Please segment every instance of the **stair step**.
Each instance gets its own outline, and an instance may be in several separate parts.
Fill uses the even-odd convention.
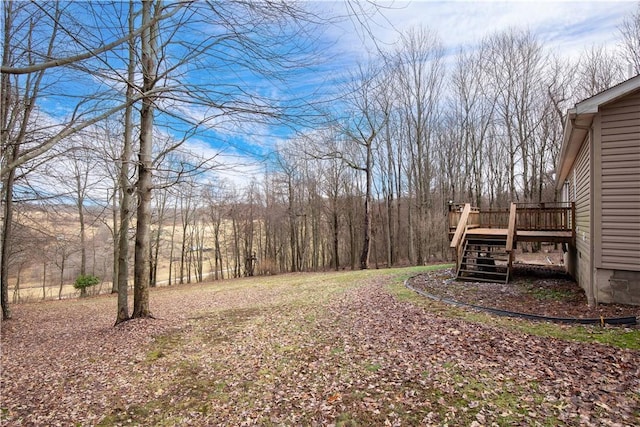
[[[506,244],[506,241],[470,241],[469,244],[472,245],[492,246],[502,246]]]
[[[493,277],[495,276],[499,277],[508,275],[506,271],[482,271],[476,270],[462,269],[461,271],[460,269],[460,274],[465,274],[469,276],[489,276]]]
[[[506,249],[502,246],[500,247],[495,247],[487,249],[487,247],[474,247],[466,248],[468,249],[464,252],[479,252],[494,253],[498,253],[502,252],[506,253]]]
[[[491,268],[493,267],[502,265],[503,262],[508,262],[508,258],[491,258],[491,261],[487,261],[487,259],[482,257],[479,258],[475,257],[463,257],[463,261],[476,265],[481,265],[487,268]]]
[[[469,241],[467,242],[471,245],[489,245],[496,246],[503,245],[507,242],[505,241]]]
[[[496,271],[486,271],[473,269],[465,268],[460,270],[460,273],[466,273],[470,275],[484,275],[499,276],[503,276],[507,274],[507,273],[506,269],[500,269]]]
[[[475,254],[479,251],[468,251],[463,254],[464,256],[468,256],[472,258],[496,259],[497,259],[501,257],[508,257],[508,253],[506,252],[492,252],[487,254],[489,255],[477,255]],[[487,252],[480,251],[478,252],[485,253]]]
[[[508,252],[493,252],[489,253],[491,255],[489,256],[474,256],[474,252],[475,253],[479,251],[468,251],[464,253],[465,256],[469,255],[470,257],[479,258],[493,259],[498,258],[501,256],[508,256]],[[482,252],[484,251],[480,251],[478,252]]]
[[[491,258],[493,258],[495,254],[496,255],[507,255],[509,254],[505,251],[500,252],[496,251],[494,252],[480,251],[473,250],[469,251],[465,251],[464,254],[467,255],[471,255],[479,253],[486,254],[488,255],[480,255],[480,257]]]
[[[471,242],[470,240],[469,245],[472,246],[486,246],[495,247],[504,246],[506,243],[506,241],[494,242]]]
[[[461,268],[460,273],[466,273],[484,275],[489,275],[504,276],[508,273],[505,271],[499,271],[493,272],[489,271],[473,270],[466,269],[462,269]]]
[[[501,283],[504,281],[500,281],[493,278],[485,278],[473,276],[458,276],[458,279],[462,280],[471,281],[480,281],[494,283]]]
[[[488,262],[486,258],[475,258],[471,257],[469,258],[463,258],[463,262],[476,266],[488,269],[494,269],[500,267],[504,267],[505,265],[504,263],[509,261],[506,259],[490,259],[494,262]]]
[[[468,239],[466,240],[473,241],[505,241],[507,240],[506,237],[487,237],[471,236],[473,237],[468,237]]]
[[[499,245],[501,246],[494,246],[490,247],[486,246],[470,246],[466,249],[469,251],[491,252],[496,252],[502,250],[502,251],[506,251],[506,249],[504,245]]]

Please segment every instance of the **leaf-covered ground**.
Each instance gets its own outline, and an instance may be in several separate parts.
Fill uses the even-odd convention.
[[[131,321],[113,328],[116,299],[110,296],[74,301],[51,302],[14,306],[14,319],[2,324],[2,367],[0,406],[3,425],[445,425],[637,425],[640,421],[640,351],[593,343],[537,336],[510,326],[523,323],[495,321],[489,316],[473,321],[438,303],[421,299],[402,288],[402,280],[420,270],[408,269],[277,276],[157,289],[151,292],[151,306],[156,319]],[[638,331],[619,331],[632,340],[640,339]]]

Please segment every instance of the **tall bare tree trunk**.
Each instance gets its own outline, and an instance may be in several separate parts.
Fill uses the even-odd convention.
[[[364,208],[363,225],[363,245],[360,257],[360,269],[367,269],[369,262],[369,256],[371,245],[371,220],[372,212],[371,208],[372,190],[373,159],[372,152],[372,144],[376,134],[375,132],[371,134],[366,143],[366,165],[364,169],[366,176],[366,182]]]
[[[156,65],[155,61],[156,53],[157,23],[142,32],[142,59],[143,91],[145,95],[142,101],[140,127],[140,141],[138,161],[138,174],[137,191],[138,199],[135,247],[134,284],[134,297],[133,318],[152,317],[149,306],[149,270],[151,207],[152,175],[152,157],[154,112],[153,97],[150,93],[156,84]],[[142,0],[142,25],[145,26],[151,22],[152,1]],[[156,14],[160,6],[158,1],[155,6]]]
[[[165,216],[168,195],[166,192],[160,196],[160,200],[156,199],[158,201],[157,212],[157,227],[153,237],[154,241],[150,248],[150,287],[157,287],[157,273],[159,261],[161,238]]]
[[[46,298],[46,282],[47,268],[47,264],[46,259],[45,262],[43,264],[43,279],[42,283],[43,295],[43,302]]]
[[[58,299],[61,300],[62,298],[62,294],[64,283],[64,278],[65,264],[67,256],[68,255],[64,252],[63,251],[61,262],[59,268],[60,266],[60,282]]]
[[[84,215],[84,196],[86,189],[86,175],[84,183],[79,166],[78,168],[75,163],[76,171],[76,189],[78,198],[76,202],[76,207],[78,211],[80,242],[80,252],[81,256],[80,265],[80,276],[86,276],[86,261],[87,257],[86,252],[86,227]],[[87,288],[83,286],[80,290],[80,297],[87,297]],[[77,163],[77,160],[73,161]]]
[[[294,209],[294,198],[293,179],[291,175],[289,175],[287,180],[288,202],[289,230],[289,240],[291,255],[291,272],[295,272],[299,271],[299,267],[297,263],[297,228],[296,213]]]
[[[120,208],[120,220],[118,250],[118,302],[116,324],[120,323],[129,319],[128,298],[129,246],[128,235],[130,220],[130,208],[133,189],[129,181],[129,165],[132,155],[133,106],[130,102],[125,110],[124,137],[119,180],[122,193]],[[129,84],[126,93],[127,101],[131,100],[134,95],[135,62],[135,40],[130,40],[129,45],[128,80]],[[134,29],[134,21],[135,17],[133,0],[129,1],[129,32],[132,33]]]
[[[114,192],[112,200],[112,222],[113,252],[112,279],[112,286],[111,293],[118,293],[119,259],[119,227],[118,216],[116,210],[117,202],[117,198],[119,190],[118,185],[114,185]]]
[[[4,207],[2,227],[1,254],[0,268],[1,294],[2,320],[10,319],[11,315],[9,306],[8,289],[9,267],[9,260],[12,224],[13,220],[13,185],[15,177],[15,169],[12,169],[8,174],[3,187],[4,192],[3,197]],[[15,151],[18,148],[12,147]],[[17,157],[12,155],[12,158]]]
[[[339,219],[337,203],[337,196],[333,196],[332,218],[333,240],[333,259],[334,267],[335,271],[339,271],[340,266],[339,255]]]
[[[0,241],[0,302],[2,314],[2,320],[11,318],[8,299],[8,251],[7,244],[10,238],[9,233],[10,233],[9,226],[11,223],[11,206],[10,208],[12,190],[9,185],[13,180],[14,172],[12,170],[2,184],[2,193],[0,196],[3,200],[3,217]],[[11,101],[11,87],[10,76],[3,73],[0,77],[0,92],[1,96],[0,107],[0,120],[2,120],[2,130],[0,144],[3,149],[8,146],[9,135],[5,128],[9,121],[9,105]],[[4,5],[4,12],[3,21],[4,25],[3,44],[3,51],[2,66],[10,65],[10,21],[12,2],[7,2]],[[6,164],[1,164],[0,167],[4,168]]]
[[[176,274],[175,269],[173,265],[175,235],[177,220],[177,213],[178,201],[176,200],[174,205],[173,214],[173,218],[171,236],[170,244],[169,263],[169,270],[168,285],[171,286],[172,284],[172,277]],[[174,281],[175,283],[175,278]]]

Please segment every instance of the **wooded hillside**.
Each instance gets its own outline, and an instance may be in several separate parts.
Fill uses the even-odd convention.
[[[5,1],[2,76],[2,237],[1,278],[3,318],[9,318],[9,291],[22,283],[59,286],[91,272],[120,290],[118,321],[129,319],[126,301],[130,271],[135,289],[133,317],[149,317],[148,288],[158,281],[184,281],[292,271],[418,265],[449,258],[445,221],[449,201],[468,201],[482,207],[505,207],[508,202],[553,201],[554,163],[560,147],[565,111],[574,103],[626,78],[628,58],[636,57],[640,10],[620,23],[620,44],[617,51],[594,45],[576,60],[550,50],[532,32],[518,28],[485,36],[474,49],[446,53],[438,34],[423,26],[399,34],[395,46],[375,49],[368,59],[338,72],[322,86],[309,88],[302,70],[316,71],[328,29],[343,17],[325,17],[302,4],[272,2],[260,9],[247,2],[166,2],[32,3]],[[368,9],[353,5],[348,19],[366,26]],[[238,140],[264,141],[268,135],[280,141],[257,149]],[[226,152],[242,158],[243,167],[230,165]]]

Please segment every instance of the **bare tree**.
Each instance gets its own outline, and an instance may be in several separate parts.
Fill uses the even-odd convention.
[[[102,35],[103,31],[94,31],[86,25],[78,25],[74,14],[79,6],[86,10],[85,4],[63,4],[59,2],[25,2],[5,1],[3,5],[3,55],[1,73],[2,100],[0,117],[1,123],[1,179],[4,215],[1,245],[10,244],[12,223],[13,193],[15,182],[25,172],[19,172],[20,168],[39,159],[62,140],[106,118],[125,107],[125,103],[112,103],[100,93],[105,87],[82,80],[93,76],[100,67],[94,66],[103,59],[92,62],[96,57],[117,47],[133,37],[128,34],[108,44],[95,35]],[[4,319],[9,318],[6,269],[8,253],[2,248],[0,259],[0,292]],[[40,107],[41,99],[55,99],[69,107],[64,117],[47,116]],[[91,3],[89,10],[98,24],[113,14],[101,13],[101,9],[112,7],[115,3]],[[82,93],[70,91],[66,83],[69,77],[73,78],[76,88],[87,89]],[[107,93],[113,93],[112,88],[107,88]],[[107,73],[97,73],[103,76]]]
[[[346,108],[349,116],[343,125],[343,131],[347,137],[347,141],[353,144],[353,149],[340,153],[335,153],[352,168],[364,174],[364,208],[362,228],[363,232],[363,241],[359,261],[360,269],[367,269],[369,265],[369,256],[371,244],[372,201],[374,164],[374,145],[379,134],[385,126],[390,114],[390,105],[385,102],[385,97],[381,95],[385,89],[386,76],[384,70],[372,66],[368,67],[359,66],[348,84],[347,94],[345,98]]]
[[[134,39],[129,39],[127,46],[127,83],[125,95],[127,103],[124,113],[124,126],[122,151],[119,163],[118,185],[121,196],[119,214],[120,221],[118,234],[117,267],[117,285],[118,297],[117,312],[115,324],[123,322],[129,319],[128,297],[129,257],[129,228],[131,212],[131,200],[134,189],[130,181],[130,164],[133,152],[133,112],[134,84],[136,67],[135,56],[136,45]],[[134,33],[135,14],[132,0],[130,0],[128,14],[128,34]]]
[[[157,277],[162,241],[162,237],[164,228],[164,224],[168,208],[167,203],[170,195],[168,190],[163,191],[157,191],[152,211],[152,221],[154,225],[152,228],[152,239],[150,247],[150,256],[149,260],[150,264],[150,286],[153,287],[157,286]]]
[[[639,1],[635,12],[625,18],[619,28],[622,38],[622,43],[623,57],[630,66],[635,74],[640,74],[640,3]]]
[[[273,2],[261,7],[242,1],[218,3],[193,2],[185,4],[180,14],[175,14],[169,19],[162,19],[164,8],[161,1],[142,3],[141,62],[143,82],[141,90],[142,97],[138,175],[136,190],[138,201],[136,235],[136,255],[134,273],[134,317],[151,316],[148,304],[148,284],[147,259],[149,252],[149,203],[151,199],[153,165],[152,161],[154,114],[170,122],[174,120],[189,129],[184,135],[163,151],[169,152],[181,146],[189,135],[211,128],[222,130],[231,124],[242,127],[248,122],[280,122],[304,117],[300,107],[306,105],[298,97],[270,99],[258,91],[250,92],[240,79],[231,83],[223,78],[219,82],[191,83],[180,78],[183,72],[199,69],[214,70],[233,69],[236,80],[243,75],[265,78],[276,86],[282,86],[286,81],[285,77],[303,65],[313,54],[313,41],[308,27],[324,21],[294,4]],[[172,51],[178,56],[171,63],[163,61],[171,56],[165,53]],[[201,32],[202,25],[207,25],[216,31]],[[193,34],[202,35],[194,38]]]
[[[91,193],[94,189],[96,184],[98,168],[91,141],[92,135],[79,133],[73,137],[67,139],[57,148],[61,151],[56,156],[56,163],[49,168],[49,175],[56,180],[58,189],[62,191],[63,200],[72,202],[75,206],[77,214],[79,229],[79,248],[80,256],[79,275],[87,275],[87,230],[88,222],[86,216],[87,210],[86,203],[91,197]]]
[[[345,179],[346,169],[347,165],[339,158],[332,157],[324,160],[323,177],[322,181],[324,190],[329,200],[327,207],[330,219],[332,240],[331,244],[332,252],[331,264],[337,272],[340,267],[340,224],[342,215],[343,215],[340,202],[342,198],[342,183]],[[322,134],[322,143],[329,148],[329,151],[335,152],[339,152],[344,149],[340,147],[341,137],[335,127],[331,127],[326,134]]]
[[[438,105],[441,95],[444,76],[444,71],[442,59],[443,49],[437,36],[426,28],[414,28],[402,36],[402,43],[395,57],[395,68],[398,81],[398,102],[405,128],[405,145],[409,153],[410,169],[412,174],[409,178],[415,190],[415,202],[417,213],[417,227],[413,232],[416,237],[416,262],[422,265],[425,261],[431,203],[430,196],[433,173],[432,168],[432,148],[439,119],[440,106]]]
[[[141,60],[143,81],[142,88],[142,93],[146,94],[142,101],[140,112],[140,130],[138,160],[138,177],[136,185],[136,193],[138,198],[135,249],[134,278],[134,304],[132,317],[136,318],[151,317],[149,305],[149,266],[151,211],[152,171],[153,132],[154,120],[154,103],[157,97],[151,94],[157,83],[157,67],[159,32],[159,23],[151,24],[153,15],[160,15],[161,9],[161,2],[142,1],[142,26],[149,26],[142,32],[141,41]]]
[[[0,301],[2,305],[2,320],[10,318],[8,295],[9,261],[12,237],[14,192],[17,168],[29,147],[25,146],[33,131],[32,120],[44,73],[41,72],[25,79],[4,73],[0,75],[1,82],[2,102],[0,102],[1,138],[1,168],[3,211],[2,234],[0,250]],[[3,52],[2,67],[8,67],[16,63],[23,53],[15,44],[14,38],[18,36],[21,27],[28,26],[32,29],[40,19],[44,19],[39,13],[27,20],[25,4],[10,2],[3,4]],[[29,30],[27,35],[20,34],[26,41],[27,62],[35,63],[32,45],[36,43]],[[54,21],[46,53],[51,53],[55,44],[57,32],[57,25]],[[54,16],[59,16],[60,10],[54,9]]]
[[[575,93],[576,101],[590,97],[615,85],[624,79],[624,71],[618,56],[614,53],[610,51],[604,46],[596,46],[594,45],[584,51],[577,68],[576,75],[577,87]]]
[[[75,240],[75,236],[69,236],[60,232],[56,237],[55,250],[57,256],[55,262],[56,265],[60,271],[58,299],[61,299],[65,281],[65,273],[68,266],[68,262],[71,256],[78,251],[77,241]]]
[[[301,187],[300,168],[301,157],[297,154],[295,150],[280,150],[276,155],[276,164],[281,173],[280,176],[280,181],[284,188],[285,199],[287,204],[288,234],[287,232],[289,246],[290,264],[290,272],[296,272],[301,270],[300,260],[299,233],[300,230],[299,223],[304,214],[297,191]]]
[[[206,207],[208,215],[208,219],[212,227],[213,235],[214,268],[213,269],[214,280],[219,280],[224,279],[224,273],[221,242],[223,222],[226,200],[225,194],[226,188],[222,185],[217,186],[213,183],[209,183],[206,187],[204,195],[206,202]]]
[[[541,45],[531,32],[511,30],[491,36],[485,42],[489,50],[487,60],[493,88],[496,94],[496,111],[500,120],[499,124],[505,133],[505,146],[509,155],[509,188],[511,200],[529,200],[531,196],[530,180],[531,176],[531,157],[530,148],[534,134],[541,118],[538,114],[532,114],[540,97],[544,96],[543,85],[543,73],[547,59]]]
[[[192,229],[197,207],[195,182],[183,182],[178,185],[179,193],[176,197],[179,202],[182,237],[178,283],[184,284],[185,273],[189,268],[189,256],[192,244]],[[191,282],[191,274],[187,272],[187,283]]]
[[[490,153],[486,151],[485,144],[489,131],[495,120],[495,92],[489,91],[487,87],[487,75],[483,58],[486,54],[486,47],[482,46],[479,51],[470,53],[460,52],[456,64],[451,80],[452,90],[451,111],[453,123],[458,129],[456,134],[449,137],[451,143],[461,145],[444,147],[448,162],[460,162],[456,164],[450,164],[447,168],[451,187],[449,193],[449,197],[456,201],[462,196],[475,201],[476,206],[481,206],[487,168],[482,166],[484,157]],[[451,156],[450,153],[461,153],[461,156]]]

